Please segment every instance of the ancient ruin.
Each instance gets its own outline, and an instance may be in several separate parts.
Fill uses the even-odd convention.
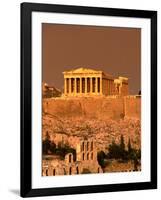
[[[54,87],[43,84],[42,121],[42,133],[43,143],[46,139],[46,135],[50,137],[48,143],[54,143],[54,150],[43,154],[42,158],[42,175],[45,176],[68,175],[72,175],[90,173],[117,172],[136,171],[141,170],[140,154],[139,154],[141,147],[141,95],[130,95],[129,92],[128,78],[119,76],[121,77],[116,78],[100,70],[100,71],[84,68],[77,68],[77,69],[65,71],[63,72],[64,78],[64,90],[62,91]],[[124,151],[128,153],[127,162],[120,162],[119,160],[113,159],[107,157],[109,147],[113,142],[113,141],[119,144],[121,136],[124,137],[125,146]],[[98,161],[98,154],[103,151],[106,156],[103,160],[107,165],[103,168]],[[137,154],[137,160],[129,160],[128,156],[132,156],[128,151],[128,141],[133,149],[133,153]],[[68,151],[64,153],[66,145],[76,151],[75,153]],[[63,157],[59,152],[64,152]],[[61,148],[59,149],[60,144],[61,144]]]
[[[82,140],[77,144],[78,143],[75,144],[76,152],[76,157],[74,161],[74,155],[71,153],[66,154],[64,160],[61,160],[59,156],[44,156],[43,163],[43,176],[47,176],[64,175],[80,174],[87,173],[102,173],[102,171],[101,167],[98,163],[97,158],[97,149],[93,140]]]
[[[69,97],[70,96],[88,96],[99,95],[97,96],[103,95],[107,96],[108,95],[124,95],[122,96],[128,95],[128,78],[124,77],[120,77],[116,78],[104,72],[86,68],[77,68],[77,69],[65,71],[63,72],[64,76],[64,95]]]

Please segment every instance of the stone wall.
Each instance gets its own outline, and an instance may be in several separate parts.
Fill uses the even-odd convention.
[[[137,169],[135,169],[133,161],[129,161],[125,162],[116,160],[109,160],[107,161],[108,163],[106,167],[105,166],[104,172],[109,172],[107,173],[116,172],[128,172],[137,171],[141,171],[141,168],[140,161],[137,167]]]
[[[85,173],[102,173],[102,169],[97,160],[97,147],[95,146],[95,142],[92,140],[82,140],[78,142],[75,141],[76,155],[76,159],[75,161],[72,153],[70,153],[66,154],[64,160],[62,160],[56,155],[49,155],[43,156],[42,165],[43,165],[42,174],[44,176],[66,175],[80,174]]]
[[[141,97],[133,96],[120,97],[118,96],[112,96],[108,97],[85,97],[79,98],[75,97],[71,98],[56,98],[44,99],[43,102],[43,111],[52,115],[63,118],[76,117],[94,118],[101,119],[107,119],[107,118],[115,120],[125,117],[130,118],[136,118],[140,119],[141,111]]]
[[[139,96],[128,96],[124,98],[124,107],[125,117],[130,118],[139,118],[140,120],[141,116],[141,97]]]

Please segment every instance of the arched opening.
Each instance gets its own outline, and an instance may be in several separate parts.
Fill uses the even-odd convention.
[[[63,169],[64,171],[64,175],[66,175],[66,171],[64,167]]]
[[[69,173],[71,176],[72,172],[72,167],[70,167],[69,169]]]
[[[89,142],[87,142],[87,152],[89,149]]]
[[[84,152],[82,155],[82,160],[84,160]]]
[[[87,160],[89,160],[89,153],[87,153]]]
[[[46,169],[46,176],[48,176],[48,169]]]
[[[91,160],[93,160],[93,153],[91,153]]]
[[[82,151],[84,151],[84,141],[82,144]]]
[[[77,165],[76,170],[77,174],[79,174],[79,169]]]
[[[91,143],[91,151],[93,151],[93,140]]]
[[[55,176],[56,172],[55,168],[54,170],[53,168],[53,176]]]
[[[72,159],[71,153],[69,156],[69,163],[71,163]]]

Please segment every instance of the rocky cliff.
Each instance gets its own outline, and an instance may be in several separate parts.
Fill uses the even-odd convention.
[[[125,140],[125,144],[127,144],[130,137],[132,146],[139,149],[141,145],[141,135],[140,112],[140,98],[134,98],[128,99],[126,103],[124,98],[103,98],[85,98],[65,99],[61,98],[57,99],[47,99],[43,101],[43,137],[44,139],[47,132],[50,136],[51,140],[52,140],[57,144],[61,142],[69,143],[72,147],[75,147],[80,138],[93,138],[97,142],[97,146],[98,150],[108,151],[108,146],[114,139],[117,144],[120,140],[121,135],[123,135]],[[130,104],[131,99],[132,103]]]

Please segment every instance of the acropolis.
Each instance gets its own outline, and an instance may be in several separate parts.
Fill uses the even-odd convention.
[[[73,96],[100,96],[105,95],[103,96],[114,95],[121,95],[123,96],[128,95],[128,78],[124,77],[120,77],[116,78],[100,70],[95,70],[87,68],[79,68],[75,69],[66,71],[63,72],[64,78],[64,96],[72,97]]]
[[[93,173],[128,172],[141,170],[141,154],[139,154],[141,147],[141,94],[131,95],[129,93],[129,85],[128,78],[122,76],[116,77],[101,70],[90,69],[81,67],[64,71],[63,73],[64,79],[64,85],[62,89],[43,83],[42,90],[43,97],[42,110],[42,134],[43,144],[42,167],[42,176],[73,175]],[[121,137],[123,137],[124,145],[125,149],[123,150],[125,154],[121,154],[119,158],[115,158],[114,155],[118,155],[120,146]],[[137,162],[132,158],[129,146],[132,147],[137,158]],[[118,152],[112,155],[109,150],[112,144]],[[126,158],[120,157],[126,154]]]

